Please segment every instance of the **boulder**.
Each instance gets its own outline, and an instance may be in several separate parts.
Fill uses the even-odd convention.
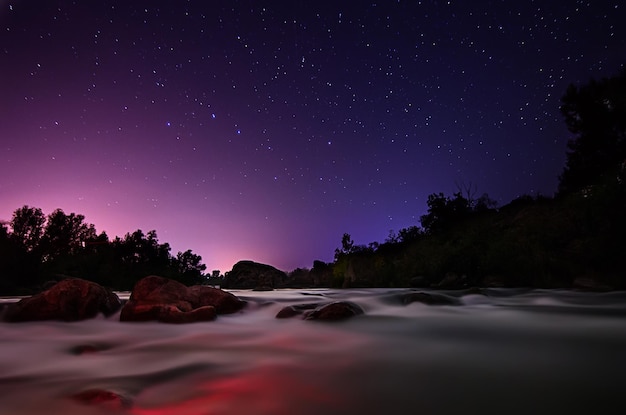
[[[94,318],[100,313],[108,316],[116,312],[122,306],[119,297],[109,290],[93,282],[75,278],[70,278],[61,281],[41,293],[23,299],[7,308],[4,319],[10,322],[19,322],[49,320],[76,321]]]
[[[222,285],[224,288],[235,289],[253,289],[257,287],[263,287],[276,288],[284,285],[287,279],[287,274],[269,265],[258,263],[251,261],[240,261],[233,266],[232,270],[226,273]]]
[[[188,288],[189,297],[193,309],[204,306],[213,306],[218,314],[231,314],[239,311],[247,304],[232,294],[217,288],[206,286],[193,286]]]
[[[277,313],[276,318],[279,319],[291,318],[302,313],[302,312],[298,310],[293,306],[288,306],[284,307]]]
[[[293,317],[297,315],[300,315],[309,310],[313,310],[321,306],[319,303],[308,303],[304,304],[301,304],[288,306],[284,307],[277,313],[276,318],[280,319]]]
[[[148,276],[137,282],[128,301],[124,306],[120,315],[120,321],[157,321],[169,323],[187,323],[214,320],[218,314],[234,313],[243,307],[245,303],[232,294],[216,288],[205,286],[196,286],[188,287],[176,281],[157,276]]]
[[[334,321],[344,320],[364,313],[363,309],[359,306],[351,302],[343,301],[338,301],[323,305],[311,311],[305,315],[305,320],[311,320]]]

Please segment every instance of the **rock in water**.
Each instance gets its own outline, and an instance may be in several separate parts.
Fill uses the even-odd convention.
[[[148,276],[137,282],[128,301],[124,306],[120,315],[120,321],[157,321],[169,323],[187,323],[214,320],[218,314],[234,313],[244,307],[245,303],[232,294],[219,289],[203,286],[187,287],[179,282],[156,276]]]
[[[19,322],[49,320],[76,321],[92,318],[101,313],[108,316],[116,312],[122,306],[119,298],[109,290],[93,282],[74,278],[70,278],[61,281],[41,293],[23,299],[7,308],[5,320],[11,322]]]
[[[418,302],[429,305],[457,305],[461,304],[460,300],[443,294],[437,293],[413,292],[402,294],[401,299],[402,304],[407,305],[414,302]]]
[[[73,395],[69,398],[79,403],[91,406],[97,406],[108,410],[119,411],[130,408],[133,405],[130,399],[114,392],[100,389],[89,389]]]
[[[279,311],[275,317],[278,319],[290,318],[295,316],[300,315],[308,311],[313,310],[320,307],[320,303],[307,303],[305,304],[301,304],[288,306],[284,307]]]
[[[351,302],[342,301],[335,302],[323,305],[305,315],[305,320],[312,320],[335,321],[347,319],[364,313],[363,309],[359,306]]]
[[[207,286],[193,286],[188,288],[188,292],[192,301],[191,302],[192,306],[195,308],[209,305],[215,307],[217,314],[229,314],[234,313],[240,310],[244,307],[245,303],[234,295],[223,290]]]

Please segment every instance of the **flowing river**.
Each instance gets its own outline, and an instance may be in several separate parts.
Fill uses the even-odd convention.
[[[487,289],[480,292],[444,292],[460,299],[461,305],[431,306],[419,303],[404,305],[397,298],[408,290],[371,289],[321,290],[231,291],[249,303],[239,314],[220,316],[216,321],[183,325],[118,322],[119,315],[74,323],[50,322],[0,323],[0,415],[110,414],[169,415],[272,414],[276,415],[393,414],[626,414],[626,292],[592,293],[552,290]],[[274,318],[283,306],[345,299],[361,306],[366,314],[335,323]],[[88,404],[69,398],[88,390],[106,390],[123,397],[123,405]]]

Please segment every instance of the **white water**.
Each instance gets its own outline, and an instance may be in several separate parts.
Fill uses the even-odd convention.
[[[405,290],[289,290],[269,292],[232,291],[250,303],[240,314],[219,317],[215,322],[175,325],[156,323],[119,323],[116,316],[75,323],[47,322],[12,324],[0,322],[0,415],[47,414],[94,414],[115,413],[145,415],[281,414],[588,414],[626,413],[626,293],[591,294],[562,291],[489,290],[488,295],[464,295],[460,306],[401,305],[396,297]],[[347,299],[363,307],[366,314],[341,323],[310,322],[299,319],[278,320],[273,317],[285,305],[332,300]],[[133,405],[114,411],[101,406],[79,404],[67,397],[88,389],[102,389],[121,394]],[[90,353],[75,353],[77,346],[93,346],[97,351]]]

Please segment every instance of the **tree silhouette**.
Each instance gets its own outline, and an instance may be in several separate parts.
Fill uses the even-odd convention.
[[[568,129],[576,136],[568,142],[566,166],[559,178],[559,193],[562,194],[580,190],[587,186],[613,180],[623,172],[626,161],[626,69],[617,76],[598,81],[592,80],[587,84],[580,87],[571,84],[562,98],[561,112],[564,116]]]
[[[344,255],[350,254],[350,253],[354,252],[355,248],[354,246],[354,242],[352,239],[350,234],[346,233],[344,233],[341,241],[342,247],[340,248],[336,248],[335,251],[335,260]]]
[[[43,260],[48,261],[70,254],[75,254],[85,247],[87,240],[96,240],[97,236],[94,225],[85,223],[83,215],[72,213],[68,215],[61,209],[55,209],[47,218],[45,229],[40,243],[43,253]]]
[[[456,192],[451,199],[442,193],[437,193],[429,195],[427,201],[428,210],[426,215],[421,216],[420,221],[425,232],[431,234],[447,229],[456,223],[465,218],[472,212],[471,202],[461,195],[461,192]]]
[[[191,250],[187,250],[184,252],[178,252],[176,258],[172,261],[181,279],[180,281],[190,285],[202,283],[203,279],[203,273],[206,269],[206,265],[201,263],[202,259],[200,255],[193,254]],[[219,277],[219,271],[217,273]]]
[[[152,230],[145,234],[140,229],[121,238],[117,237],[111,242],[105,232],[97,234],[94,224],[87,224],[83,215],[73,213],[67,214],[59,208],[46,217],[39,208],[24,206],[14,211],[11,222],[0,222],[0,294],[11,293],[31,293],[50,281],[70,276],[90,280],[115,289],[131,289],[136,281],[148,275],[154,274],[178,280],[186,284],[198,284],[207,282],[203,273],[206,269],[201,257],[188,250],[172,256],[169,244],[159,242],[156,231]]]
[[[25,247],[27,251],[32,251],[37,247],[42,237],[44,230],[45,216],[40,208],[29,207],[27,204],[22,207],[14,211],[11,222],[12,233],[12,237]]]

